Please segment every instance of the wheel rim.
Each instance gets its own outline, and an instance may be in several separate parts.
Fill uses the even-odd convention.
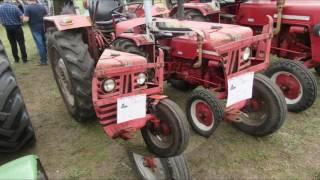
[[[241,117],[241,122],[250,126],[259,126],[265,122],[269,117],[268,114],[270,113],[269,111],[270,107],[270,103],[266,98],[265,99],[261,93],[255,93],[253,96],[253,98],[249,100],[247,100],[246,106],[241,110],[240,119]]]
[[[160,120],[160,124],[156,126],[154,125],[156,124],[149,123],[147,133],[153,143],[154,144],[158,147],[162,149],[165,149],[170,147],[173,143],[173,136],[171,132],[171,129],[168,123],[164,122],[161,122],[161,120]]]
[[[56,73],[58,82],[60,86],[62,93],[65,99],[69,105],[74,106],[75,102],[75,99],[73,94],[72,93],[72,87],[70,78],[68,73],[67,68],[63,59],[61,58],[59,58],[55,67],[55,69],[54,67]]]
[[[288,104],[294,104],[300,101],[302,97],[303,93],[303,89],[301,84],[299,80],[296,77],[296,76],[291,73],[282,71],[281,71],[272,75],[271,80],[277,84],[279,86],[285,97],[287,105]]]
[[[201,100],[196,100],[192,102],[191,107],[191,114],[192,120],[196,126],[200,129],[204,131],[208,131],[213,128],[214,124],[214,116],[211,108],[205,101]]]

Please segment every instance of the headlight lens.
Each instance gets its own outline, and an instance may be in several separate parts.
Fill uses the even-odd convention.
[[[139,85],[143,85],[146,81],[147,77],[145,73],[141,73],[139,74],[138,74],[137,78],[137,82]]]
[[[106,92],[110,92],[114,90],[116,86],[116,84],[114,80],[112,79],[108,79],[104,81],[103,84],[103,90]]]
[[[247,46],[243,52],[242,59],[245,61],[249,60],[249,59],[251,55],[251,49],[248,47]]]

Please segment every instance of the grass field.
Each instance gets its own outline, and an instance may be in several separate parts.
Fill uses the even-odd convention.
[[[75,122],[68,114],[53,79],[50,66],[42,67],[36,66],[39,58],[28,27],[24,27],[27,49],[30,62],[26,64],[12,64],[34,125],[36,132],[37,142],[34,147],[27,148],[18,154],[0,155],[0,164],[26,154],[38,154],[48,174],[51,179],[136,179],[127,155],[128,149],[141,152],[145,151],[145,146],[139,132],[136,138],[128,142],[120,140],[111,140],[104,134],[102,128],[94,121],[83,124]],[[230,124],[222,123],[214,135],[207,139],[193,133],[186,154],[191,170],[192,175],[194,179],[311,179],[320,180],[320,110],[320,100],[318,99],[310,110],[297,114],[289,113],[285,124],[281,130],[275,134],[264,138],[257,138],[249,136],[233,128]],[[165,92],[183,108],[189,93],[181,93],[167,86]],[[13,61],[10,48],[3,27],[0,27],[0,38],[4,43],[11,61]]]

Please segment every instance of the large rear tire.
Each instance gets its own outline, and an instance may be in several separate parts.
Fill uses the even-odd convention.
[[[219,102],[214,96],[211,92],[205,89],[202,89],[198,90],[194,90],[190,98],[188,99],[186,107],[187,116],[188,120],[192,127],[196,132],[202,136],[207,137],[209,137],[216,129],[219,125],[223,119],[223,110]]]
[[[180,155],[186,148],[188,144],[190,133],[189,126],[186,120],[186,118],[180,107],[172,101],[168,99],[162,99],[156,106],[154,112],[153,112],[160,121],[160,125],[158,127],[154,127],[152,122],[148,122],[148,123],[141,131],[144,139],[150,151],[154,153],[160,157],[170,157]]]
[[[188,20],[196,21],[201,22],[207,22],[207,21],[206,17],[202,15],[199,11],[195,10],[186,10],[185,13],[185,18]]]
[[[233,123],[237,128],[246,133],[255,136],[264,136],[269,135],[277,131],[283,124],[286,118],[287,110],[285,100],[280,90],[270,79],[265,76],[261,74],[256,74],[255,77],[253,87],[253,94],[252,99],[248,100],[246,105],[241,111],[240,122],[235,122]]]
[[[189,84],[188,82],[183,80],[178,79],[174,79],[172,78],[167,81],[171,84],[172,88],[173,86],[176,90],[177,88],[178,90],[186,92],[192,90],[196,88],[196,86],[194,85]]]
[[[265,73],[269,77],[270,77],[272,81],[278,85],[282,91],[286,99],[287,106],[289,111],[294,112],[300,112],[305,110],[312,106],[317,96],[317,84],[315,76],[305,67],[301,63],[291,60],[281,60],[271,64]]]
[[[61,94],[69,112],[77,121],[82,121],[90,119],[94,117],[95,113],[93,108],[91,91],[92,79],[95,66],[95,62],[91,57],[88,50],[88,45],[84,43],[82,38],[82,34],[77,32],[71,31],[65,31],[61,32],[55,31],[48,34],[48,39],[47,43],[48,51],[48,56],[51,63],[54,76]]]
[[[112,49],[120,51],[134,54],[139,55],[145,57],[147,57],[147,55],[142,48],[137,46],[135,43],[128,39],[120,38],[118,39],[116,39],[112,44]]]
[[[35,142],[35,136],[33,128],[21,94],[14,75],[10,67],[9,62],[1,42],[0,40],[0,152],[14,152],[20,150],[24,146],[29,143]]]

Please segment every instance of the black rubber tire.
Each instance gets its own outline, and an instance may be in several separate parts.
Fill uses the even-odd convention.
[[[320,65],[319,65],[314,68],[318,76],[319,75],[320,77]]]
[[[191,180],[192,178],[190,173],[190,169],[184,155],[180,155],[180,156],[171,157],[167,159],[162,159],[167,166],[172,180]]]
[[[137,46],[135,43],[128,39],[122,38],[120,38],[113,41],[112,45],[112,49],[120,51],[134,54],[139,55],[145,57],[147,57],[147,55],[142,48]]]
[[[177,4],[172,2],[172,0],[166,0],[165,3],[166,7],[170,10],[176,6]]]
[[[270,79],[265,76],[261,74],[256,74],[254,79],[253,90],[253,99],[260,95],[265,101],[263,102],[269,106],[261,108],[268,111],[265,117],[267,117],[258,125],[250,125],[244,122],[235,122],[233,123],[237,128],[246,133],[255,136],[266,136],[271,134],[275,132],[281,128],[286,118],[287,109],[284,97],[279,87],[274,84]]]
[[[5,52],[1,40],[0,42],[0,152],[15,152],[19,150],[26,145],[35,142],[35,135],[33,127],[22,96],[14,75],[10,67],[8,59]]]
[[[84,43],[82,38],[82,34],[74,31],[64,31],[62,32],[56,31],[47,34],[48,39],[47,41],[48,53],[48,57],[51,63],[54,76],[61,94],[69,112],[76,120],[80,122],[85,120],[92,119],[95,115],[92,102],[92,79],[95,66],[95,62],[91,57],[88,50],[88,45]],[[67,73],[70,78],[69,84],[71,93],[74,97],[74,104],[68,103],[61,86],[59,82],[59,78],[55,69],[60,58],[62,58],[67,70]]]
[[[195,132],[202,136],[207,137],[211,136],[219,125],[223,119],[223,109],[219,102],[215,97],[212,92],[209,91],[205,89],[199,89],[194,91],[193,91],[190,97],[187,101],[186,106],[186,111],[188,120],[191,125],[191,126]],[[193,120],[191,111],[192,103],[197,100],[201,100],[203,101],[208,105],[209,105],[211,109],[214,116],[214,125],[208,130],[203,130],[194,122],[198,120]]]
[[[317,82],[315,77],[304,65],[299,62],[291,60],[281,60],[271,64],[267,70],[265,71],[265,75],[266,75],[271,78],[274,74],[280,71],[283,71],[288,72],[295,76],[302,86],[303,94],[301,98],[297,103],[293,104],[287,104],[288,108],[289,111],[294,112],[299,112],[303,111],[307,109],[313,105],[316,99],[317,95]]]
[[[149,150],[154,153],[160,157],[170,157],[180,155],[186,148],[188,144],[189,140],[190,132],[188,123],[187,123],[185,115],[181,109],[177,104],[172,101],[168,99],[162,99],[156,106],[154,113],[159,120],[163,122],[164,120],[170,127],[170,131],[172,134],[173,140],[171,144],[167,147],[163,148],[159,146],[153,141],[151,136],[151,132],[147,132],[152,128],[152,123],[150,122],[143,128],[141,130],[142,135],[146,144],[147,144]]]
[[[176,89],[178,89],[178,90],[186,92],[192,90],[196,88],[196,86],[194,86],[183,80],[173,79],[169,79],[168,81],[171,85],[173,87]]]
[[[188,20],[196,21],[201,22],[207,22],[206,16],[205,18],[200,12],[196,10],[192,10],[192,9],[190,10],[186,9],[185,12],[185,16],[187,19]]]

